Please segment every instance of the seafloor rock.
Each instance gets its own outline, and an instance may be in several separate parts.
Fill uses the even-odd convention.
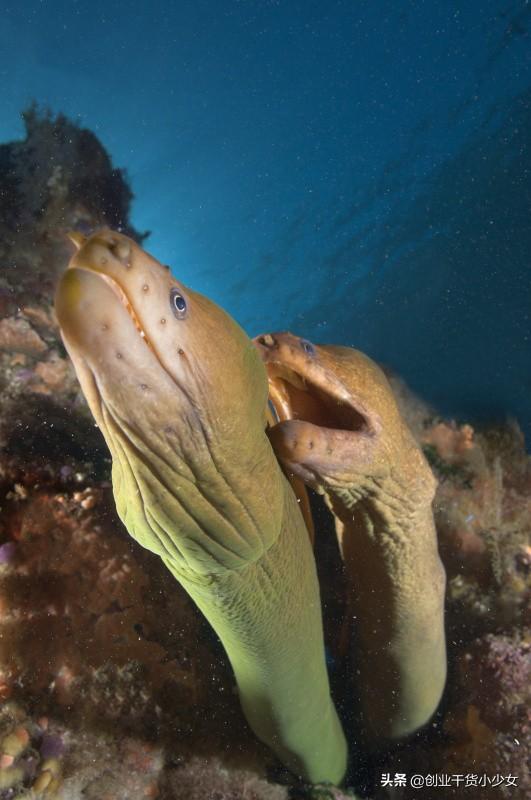
[[[404,753],[394,764],[394,771],[422,774],[429,777],[434,795],[442,800],[460,797],[468,791],[471,797],[488,797],[494,800],[527,800],[531,795],[531,721],[529,715],[531,704],[531,630],[507,635],[487,634],[461,650],[453,660],[445,714],[438,736],[432,737],[429,749],[424,742]],[[424,790],[431,791],[428,784]]]
[[[108,224],[140,239],[127,222],[131,194],[122,172],[115,169],[95,137],[59,116],[40,115],[33,109],[26,113],[26,140],[0,146],[0,694],[0,800],[28,797],[63,797],[67,800],[135,800],[146,796],[174,800],[270,800],[353,797],[353,793],[328,787],[287,789],[264,778],[275,760],[251,735],[240,712],[227,660],[213,633],[160,561],[130,539],[117,519],[110,492],[108,453],[88,411],[61,343],[52,307],[53,288],[72,251],[64,236],[71,227],[87,231]],[[395,778],[403,773],[516,775],[517,787],[488,786],[485,796],[523,798],[529,794],[529,775],[522,764],[529,755],[529,641],[531,578],[531,463],[516,425],[481,432],[440,419],[396,377],[390,378],[401,409],[440,479],[435,506],[441,553],[448,575],[449,680],[441,711],[426,730],[400,748],[369,756],[353,744],[353,783],[360,795],[381,799],[473,797],[471,790],[458,786],[416,792]],[[342,660],[348,648],[337,645],[345,631],[337,551],[333,535],[320,537],[317,548],[333,681],[350,723],[353,680]]]
[[[455,772],[461,772],[474,764],[475,771],[482,773],[515,776],[518,786],[517,792],[505,781],[492,793],[493,797],[529,797],[531,793],[531,629],[510,636],[489,634],[476,641],[460,655],[457,664],[461,695],[445,720],[444,727],[452,743],[446,750],[446,764]]]
[[[4,682],[31,695],[47,692],[54,704],[74,706],[85,716],[95,714],[101,719],[107,717],[152,715],[159,700],[155,695],[165,684],[171,683],[183,706],[199,703],[201,691],[187,653],[196,647],[198,634],[185,597],[178,592],[163,597],[150,586],[149,576],[127,539],[116,534],[120,527],[114,516],[110,499],[96,486],[57,493],[16,484],[4,498],[3,536],[12,547],[0,570],[0,607],[2,611],[2,633],[0,653]],[[119,689],[110,698],[106,687],[114,682]],[[111,669],[116,673],[112,679],[105,675]],[[161,642],[172,643],[169,651]]]

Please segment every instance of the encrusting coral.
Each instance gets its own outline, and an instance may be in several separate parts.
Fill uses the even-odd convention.
[[[435,512],[441,550],[449,576],[449,602],[461,608],[460,625],[478,634],[530,624],[531,583],[529,575],[531,519],[531,463],[526,453],[522,435],[514,424],[480,433],[466,425],[466,446],[463,448],[463,429],[443,422],[424,430],[422,443],[440,482],[435,502]],[[441,445],[441,430],[445,441]]]
[[[97,487],[59,492],[28,489],[16,483],[22,497],[12,496],[4,501],[3,532],[9,536],[9,548],[5,544],[0,585],[0,607],[2,611],[2,638],[0,642],[0,659],[5,687],[21,685],[33,695],[52,686],[55,699],[63,706],[74,703],[85,706],[83,713],[96,714],[99,719],[127,714],[132,718],[153,717],[153,709],[158,703],[156,694],[168,681],[181,686],[181,701],[190,704],[199,701],[199,689],[188,660],[169,656],[168,650],[149,638],[164,639],[160,619],[161,608],[174,620],[169,634],[186,652],[197,634],[195,630],[188,631],[186,602],[180,594],[172,598],[171,610],[155,597],[148,602],[150,587],[149,575],[131,553],[127,543],[114,534],[108,520],[110,499]],[[99,674],[111,664],[117,670],[130,669],[133,663],[143,666],[136,669],[148,674],[152,693],[148,697],[133,674],[124,682],[123,701],[117,693],[107,702],[99,689]],[[80,703],[84,695],[91,703]]]

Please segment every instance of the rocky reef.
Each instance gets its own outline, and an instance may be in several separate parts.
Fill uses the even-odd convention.
[[[72,228],[88,232],[106,224],[141,241],[144,237],[128,223],[132,195],[123,170],[115,169],[96,136],[63,118],[31,108],[24,115],[26,139],[0,146],[0,682],[0,800],[45,797],[102,800],[161,798],[170,800],[264,800],[363,796],[381,800],[411,797],[410,777],[422,773],[428,781],[418,797],[475,797],[473,786],[484,787],[490,798],[525,798],[531,791],[530,762],[531,566],[531,463],[516,423],[482,431],[440,419],[393,376],[391,380],[402,409],[440,480],[435,509],[441,552],[448,575],[447,624],[450,654],[449,679],[442,707],[431,725],[411,741],[386,753],[357,755],[348,790],[287,786],[271,754],[254,739],[243,720],[225,656],[212,631],[158,559],[131,541],[116,517],[110,486],[110,464],[102,438],[90,417],[59,335],[52,305],[54,286],[72,251],[64,235]],[[341,696],[341,599],[328,602],[335,615],[326,614],[327,640],[336,661],[333,678]],[[335,598],[339,584],[331,537],[318,543],[324,597]]]
[[[83,406],[73,373],[65,356],[53,310],[53,296],[57,280],[71,251],[65,235],[71,229],[89,230],[105,225],[122,229],[138,241],[145,237],[129,227],[128,218],[132,194],[123,171],[113,167],[105,150],[93,134],[72,124],[62,114],[55,117],[32,106],[23,115],[26,131],[25,140],[0,145],[0,389],[2,393],[3,424],[0,441],[8,453],[20,443],[26,455],[35,454],[39,446],[26,437],[39,428],[32,416],[38,413],[41,426],[50,428],[69,417],[63,410],[70,406],[83,415]],[[57,445],[64,454],[64,441],[49,432],[39,439],[47,448]],[[25,418],[21,408],[28,406],[28,428],[24,428]],[[77,438],[67,433],[67,439]]]
[[[520,431],[515,422],[477,432],[472,427],[439,420],[428,410],[417,406],[416,431],[439,482],[434,506],[441,556],[446,568],[448,580],[446,608],[449,661],[448,683],[441,708],[429,731],[419,734],[409,745],[389,756],[392,774],[398,773],[431,775],[437,782],[423,785],[437,797],[450,798],[483,790],[492,798],[527,798],[531,788],[530,760],[531,658],[531,463]],[[392,796],[409,797],[399,792]]]

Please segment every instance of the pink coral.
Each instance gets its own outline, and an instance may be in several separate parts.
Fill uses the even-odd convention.
[[[458,427],[453,423],[449,424],[440,422],[425,432],[422,438],[423,443],[433,445],[442,459],[450,463],[455,463],[461,461],[464,454],[473,449],[475,445],[473,428],[468,424]]]

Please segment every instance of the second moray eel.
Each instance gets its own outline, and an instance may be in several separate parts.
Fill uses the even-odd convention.
[[[446,678],[446,653],[444,623],[445,574],[439,557],[431,504],[437,484],[426,461],[400,414],[388,382],[376,364],[359,352],[347,347],[318,346],[287,333],[258,336],[254,341],[268,369],[271,402],[279,422],[270,429],[270,439],[288,475],[294,475],[323,495],[335,518],[339,543],[350,585],[350,609],[356,620],[357,663],[360,671],[360,694],[369,738],[379,740],[406,737],[428,721],[440,701]]]
[[[57,289],[56,308],[63,338],[91,410],[111,452],[113,488],[118,512],[129,534],[160,557],[207,617],[222,641],[233,667],[244,713],[254,731],[294,773],[311,782],[340,782],[346,768],[346,743],[330,696],[324,656],[319,588],[309,539],[296,499],[278,465],[265,432],[267,381],[264,367],[249,338],[221,308],[176,281],[168,270],[124,235],[103,230],[87,239],[73,235],[78,248]]]

